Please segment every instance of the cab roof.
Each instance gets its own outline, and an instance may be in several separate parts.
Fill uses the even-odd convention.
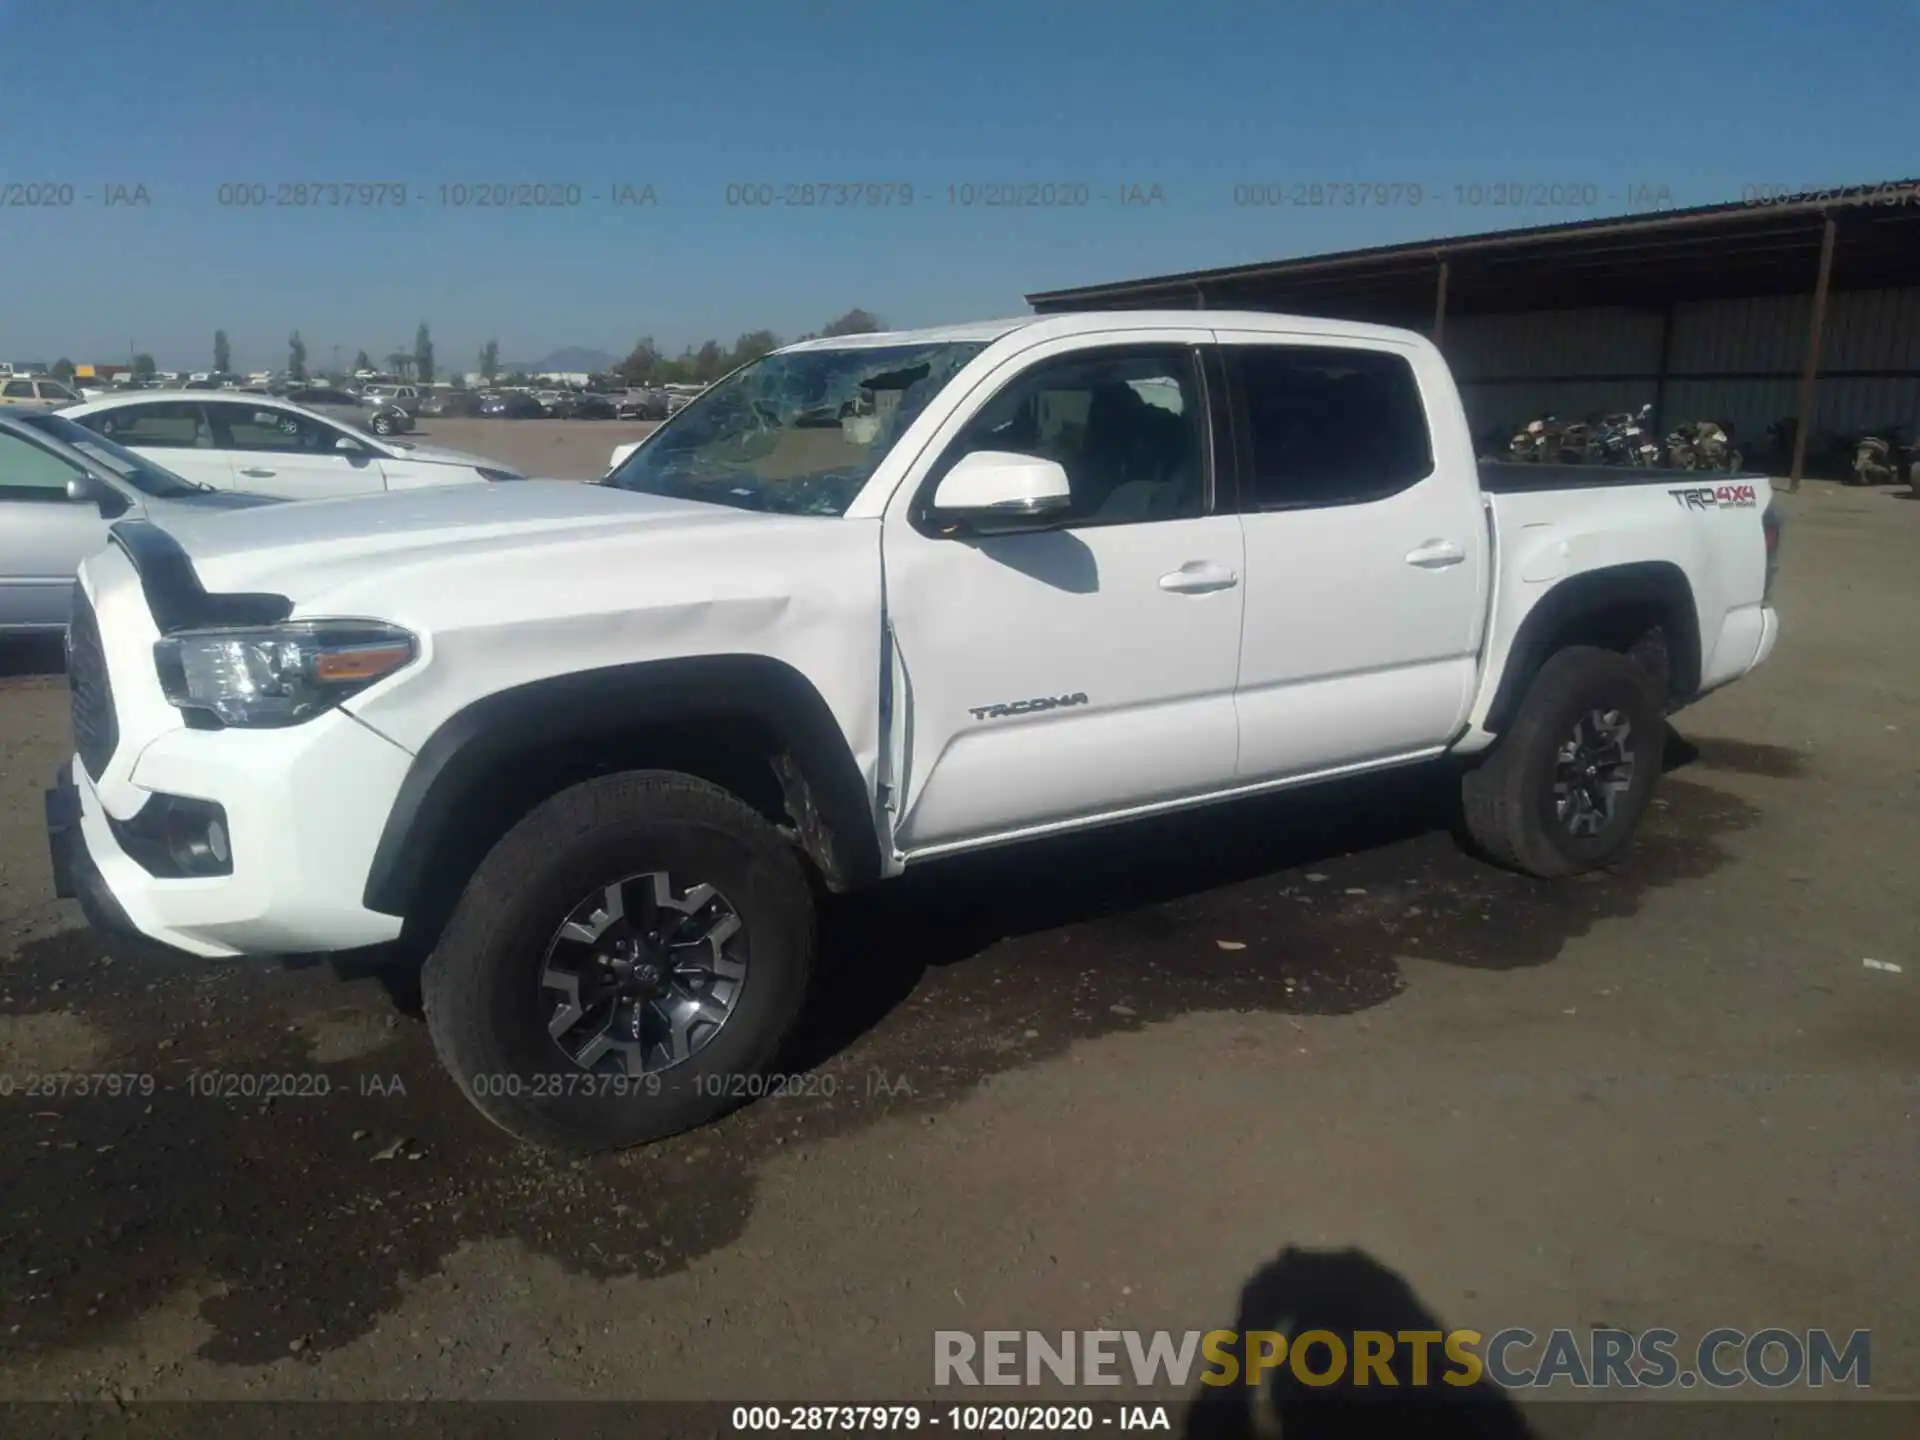
[[[1019,331],[1036,330],[1035,338],[1050,338],[1103,332],[1118,329],[1208,329],[1407,340],[1412,332],[1354,321],[1256,311],[1173,309],[1095,310],[1039,314],[941,326],[812,339],[782,348],[786,352],[972,342],[991,343]]]

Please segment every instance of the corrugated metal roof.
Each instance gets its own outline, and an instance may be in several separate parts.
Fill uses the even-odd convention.
[[[1027,302],[1040,312],[1150,304],[1271,309],[1425,325],[1431,316],[1441,262],[1449,267],[1449,315],[1622,305],[1645,308],[1702,298],[1799,293],[1810,290],[1826,217],[1835,216],[1839,231],[1833,270],[1834,289],[1894,288],[1920,283],[1920,181],[1901,180],[1783,204],[1741,203],[1461,236],[1030,294]]]

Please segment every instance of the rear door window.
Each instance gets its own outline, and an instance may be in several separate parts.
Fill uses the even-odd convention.
[[[192,402],[155,402],[114,408],[77,417],[83,425],[124,445],[135,448],[213,448],[213,438],[199,405]]]
[[[1227,348],[1244,438],[1243,491],[1247,508],[1264,510],[1357,504],[1381,499],[1406,489],[1432,473],[1434,461],[1426,417],[1414,371],[1403,356],[1389,352],[1335,347],[1236,345]]]

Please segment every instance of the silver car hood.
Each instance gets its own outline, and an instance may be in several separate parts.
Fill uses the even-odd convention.
[[[218,490],[177,496],[156,496],[141,494],[137,496],[137,504],[147,517],[170,528],[174,523],[189,521],[197,517],[263,506],[287,503],[277,498],[247,492]]]

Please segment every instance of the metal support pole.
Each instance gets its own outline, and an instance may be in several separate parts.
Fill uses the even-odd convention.
[[[1662,311],[1660,347],[1655,380],[1656,390],[1654,400],[1654,438],[1658,439],[1669,430],[1666,401],[1671,357],[1674,311],[1674,305],[1668,304]]]
[[[1431,337],[1435,345],[1439,346],[1443,343],[1450,271],[1449,262],[1444,258],[1439,261],[1434,316]]]
[[[1824,322],[1836,236],[1836,221],[1829,213],[1824,219],[1822,242],[1813,298],[1804,363],[1800,382],[1794,445],[1788,480],[1788,491],[1797,490],[1802,478],[1807,445],[1813,419]]]

